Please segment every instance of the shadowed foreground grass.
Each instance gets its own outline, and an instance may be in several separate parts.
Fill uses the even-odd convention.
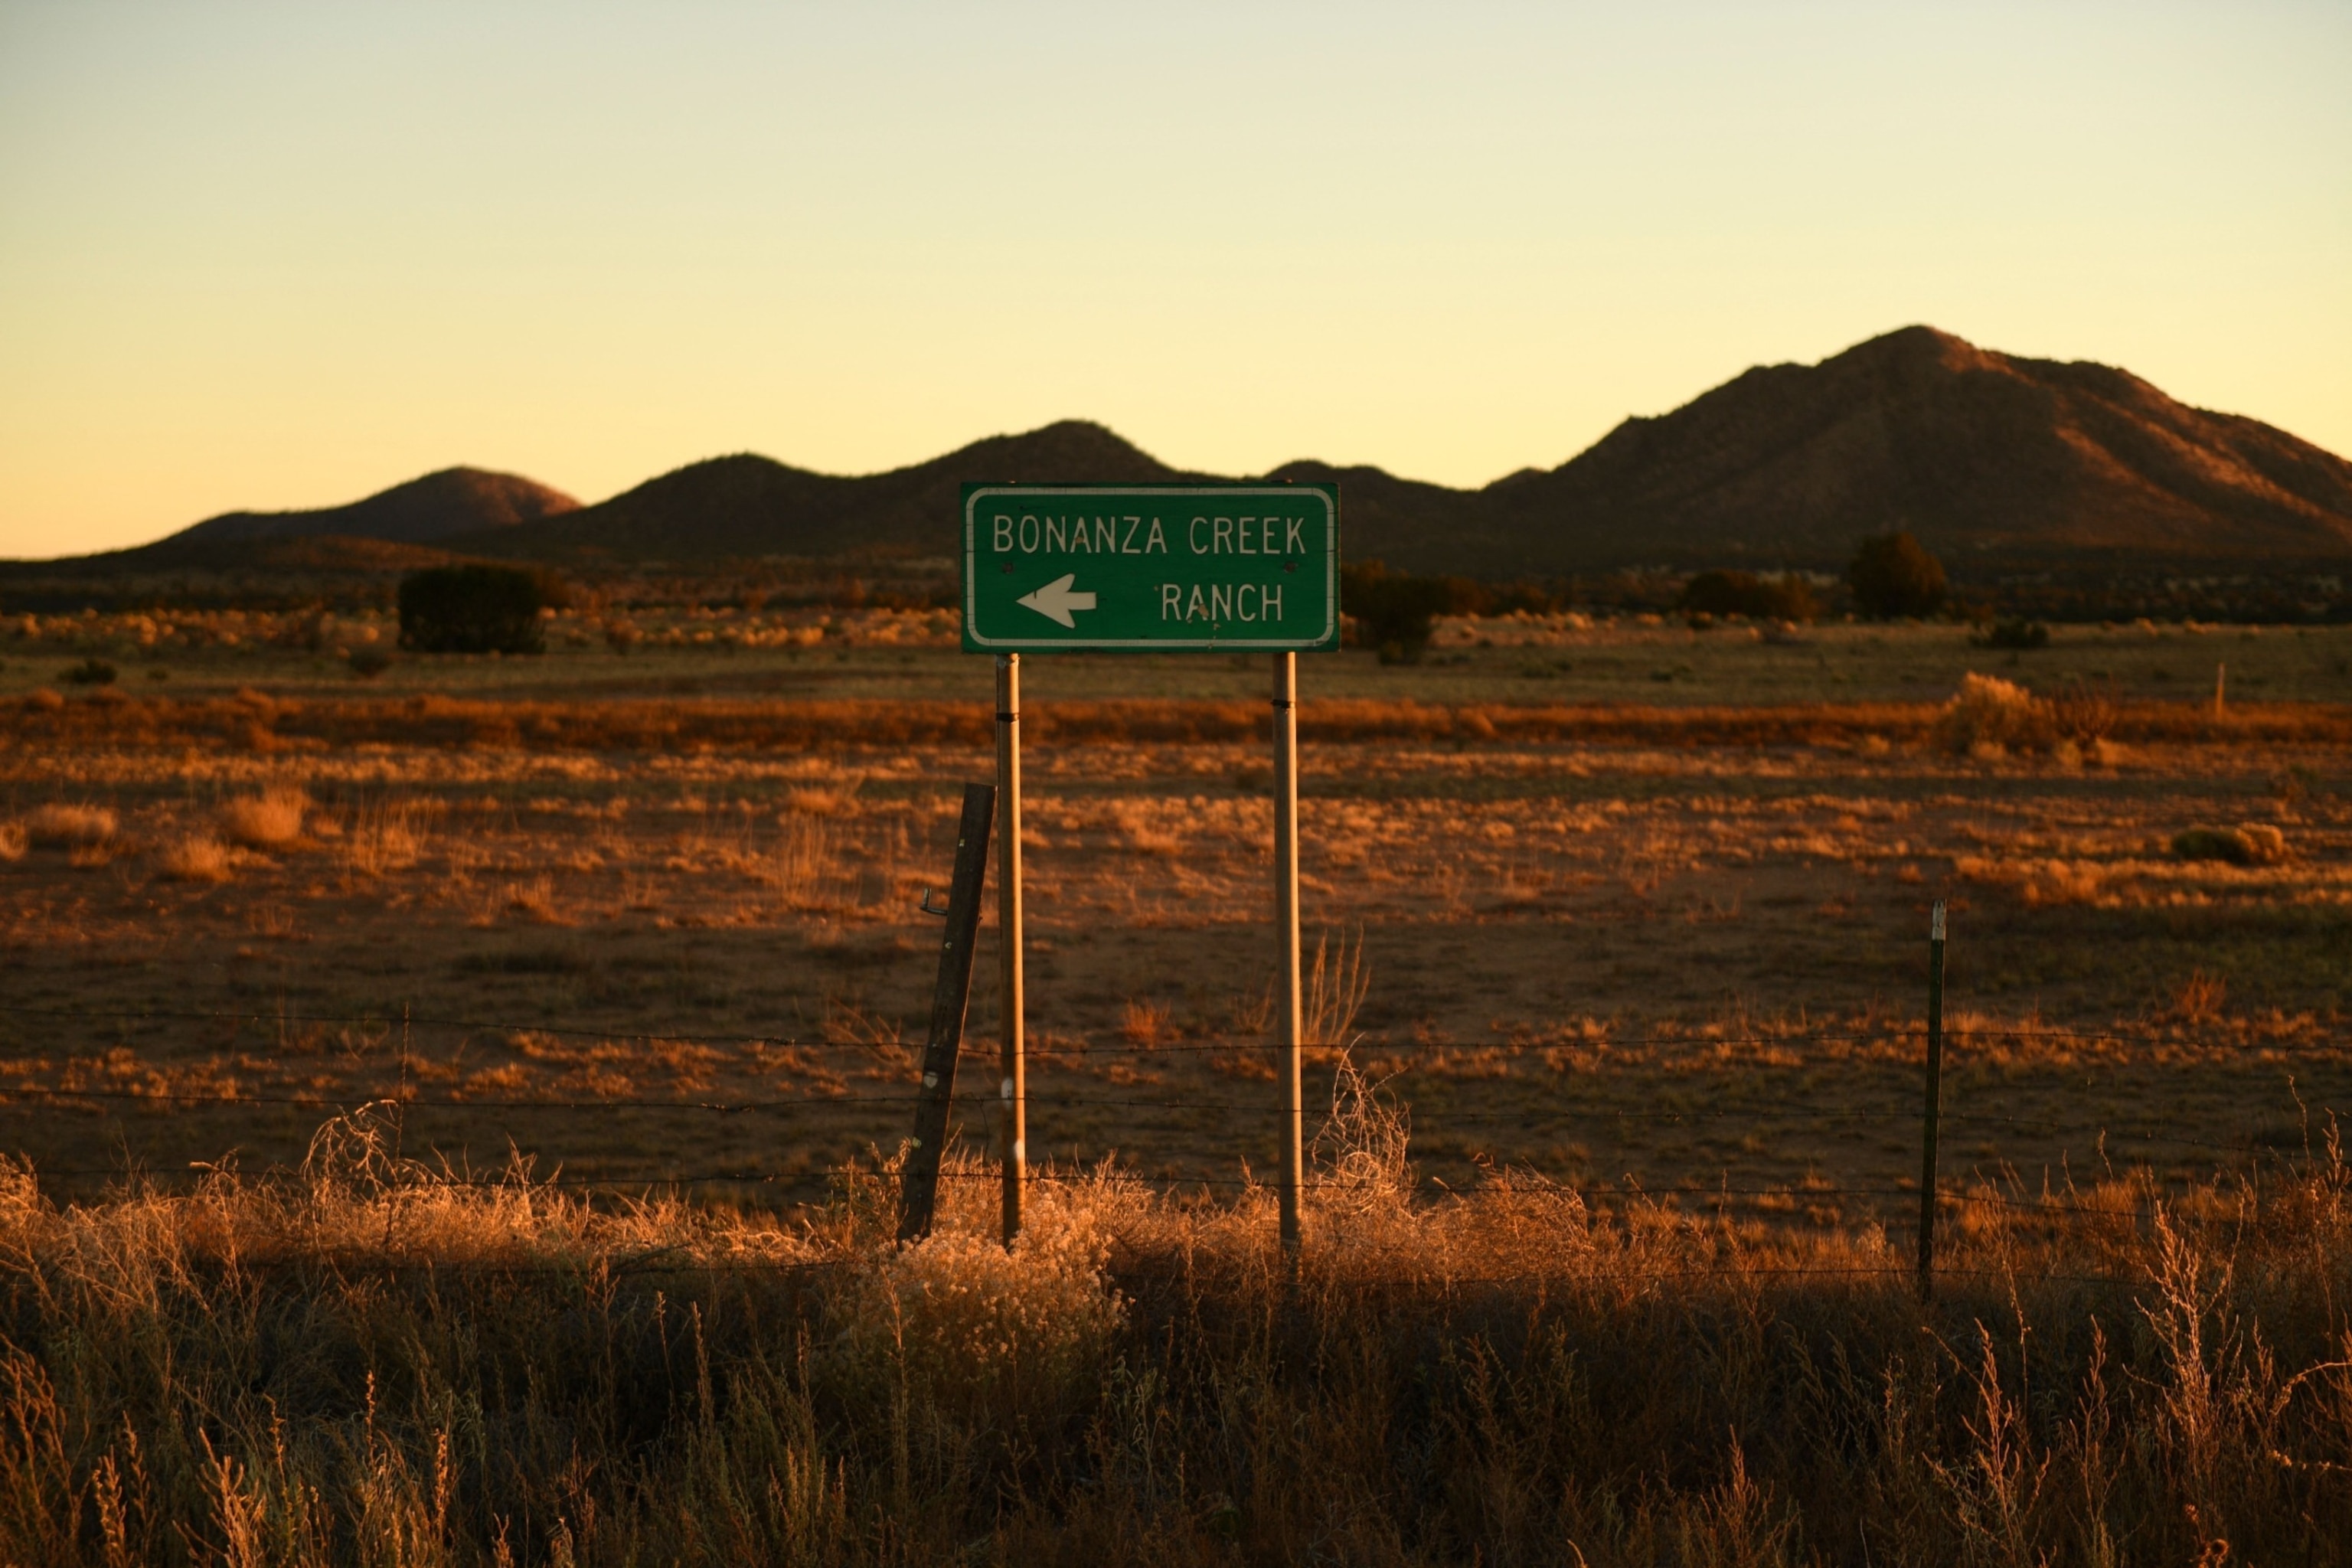
[[[958,1178],[941,1233],[915,1249],[892,1249],[887,1173],[845,1173],[835,1203],[793,1226],[655,1203],[614,1210],[526,1177],[461,1186],[392,1157],[382,1126],[364,1117],[329,1124],[301,1173],[58,1209],[19,1172],[0,1192],[0,1552],[7,1563],[2321,1563],[2352,1555],[2352,1187],[2331,1151],[2301,1173],[2158,1200],[2127,1178],[2042,1200],[1986,1193],[1953,1209],[1955,1273],[1922,1309],[1886,1237],[1745,1229],[1649,1204],[1595,1213],[1570,1190],[1501,1178],[1435,1206],[1401,1202],[1401,1143],[1326,1135],[1302,1279],[1288,1290],[1264,1191],[1212,1209],[1172,1205],[1108,1172],[1038,1182],[1030,1236],[1010,1256],[988,1240],[991,1182]]]

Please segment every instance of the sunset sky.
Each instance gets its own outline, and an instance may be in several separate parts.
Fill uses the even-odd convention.
[[[0,6],[0,554],[47,556],[142,542],[224,510],[331,505],[456,462],[526,473],[592,501],[693,458],[746,449],[832,472],[873,471],[1067,416],[1100,420],[1171,463],[1240,474],[1309,455],[1463,485],[1567,459],[1629,413],[1661,413],[1758,362],[1816,360],[1895,326],[1924,321],[2008,353],[2120,363],[2189,403],[2251,415],[2345,454],[2352,438],[2352,6],[2333,3],[2070,5],[851,5],[144,4],[11,0]]]

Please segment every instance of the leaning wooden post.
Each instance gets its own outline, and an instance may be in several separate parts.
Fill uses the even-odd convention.
[[[1937,1148],[1939,1127],[1942,1051],[1942,1008],[1946,949],[1946,906],[1938,900],[1932,909],[1929,964],[1926,1079],[1923,1127],[1923,1158],[1917,1269],[1920,1299],[1930,1300],[1933,1291],[1934,1238],[1937,1203]]]
[[[998,812],[998,879],[1003,1006],[1002,1031],[1002,1225],[1003,1244],[1010,1249],[1022,1229],[1025,1156],[1025,1065],[1019,700],[1019,654],[997,656],[996,713]]]
[[[1276,911],[1281,974],[1281,1041],[1286,1049],[1286,1104],[1280,1180],[1280,1238],[1283,1248],[1295,1258],[1301,1246],[1300,1205],[1304,1179],[1301,961],[1297,829],[1297,653],[1286,651],[1273,654],[1273,787]]]
[[[940,958],[924,1054],[912,1144],[904,1169],[898,1240],[903,1243],[926,1236],[931,1227],[958,1056],[969,997],[995,794],[992,784],[967,784],[965,787]]]

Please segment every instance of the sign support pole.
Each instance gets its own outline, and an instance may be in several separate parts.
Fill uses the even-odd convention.
[[[1276,915],[1280,950],[1280,1029],[1286,1058],[1286,1102],[1280,1181],[1280,1241],[1285,1253],[1296,1261],[1301,1244],[1301,1197],[1304,1180],[1301,961],[1297,824],[1297,653],[1286,651],[1272,655],[1273,786]]]
[[[1025,1005],[1022,863],[1019,654],[996,657],[996,716],[1000,937],[1002,942],[1003,1009],[1002,1039],[1002,1222],[1003,1245],[1010,1250],[1022,1229],[1025,1154]]]

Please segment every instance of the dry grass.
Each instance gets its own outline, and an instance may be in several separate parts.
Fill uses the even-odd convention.
[[[971,701],[877,699],[542,701],[352,696],[296,701],[145,698],[55,704],[28,698],[0,704],[0,731],[30,745],[201,745],[268,753],[297,746],[376,744],[536,752],[637,751],[669,754],[699,749],[753,753],[847,747],[987,746],[993,735],[986,706]],[[1302,706],[1299,722],[1304,744],[1395,741],[1478,744],[1592,742],[1698,746],[1853,745],[1867,739],[1923,742],[1953,721],[1945,703],[1882,701],[1655,706],[1629,702],[1499,702],[1328,698]],[[1257,741],[1265,724],[1263,701],[1150,699],[1042,702],[1023,722],[1032,742],[1233,743]],[[2119,742],[2240,745],[2352,742],[2352,709],[2325,702],[2243,702],[2217,717],[2207,703],[2122,701],[2097,721]],[[2023,727],[2017,742],[1980,735],[1989,743],[2046,746],[2062,732],[2050,703],[2032,698],[2024,708],[1979,696],[1969,710]]]
[[[1172,1026],[1173,1005],[1165,1000],[1140,1000],[1129,998],[1122,1005],[1118,1026],[1119,1037],[1129,1045],[1147,1050],[1169,1042],[1176,1037],[1177,1032]]]
[[[594,1205],[512,1170],[462,1186],[398,1154],[394,1125],[377,1110],[325,1128],[299,1177],[260,1183],[215,1174],[179,1196],[135,1186],[97,1205],[52,1207],[20,1171],[0,1191],[0,1555],[12,1563],[1577,1563],[2340,1562],[2351,1532],[2352,1203],[2341,1165],[2160,1199],[2128,1179],[2039,1199],[1978,1194],[1932,1307],[1915,1300],[1900,1247],[1875,1233],[1787,1239],[1659,1203],[1596,1209],[1573,1191],[1504,1173],[1434,1205],[1403,1201],[1400,1128],[1356,1079],[1320,1137],[1303,1267],[1294,1282],[1273,1245],[1270,1194],[1205,1208],[1164,1199],[1109,1169],[1038,1180],[1019,1247],[996,1246],[992,1170],[951,1162],[940,1234],[900,1250],[889,1170],[845,1170],[827,1209],[792,1229],[656,1200]]]
[[[2195,1024],[2210,1023],[2221,1017],[2227,994],[2226,980],[2199,966],[2174,994],[2174,1015],[2185,1022]]]
[[[552,877],[542,876],[526,881],[507,884],[503,892],[503,909],[509,913],[521,915],[541,924],[554,925],[566,923],[557,900]]]
[[[22,858],[30,847],[30,834],[26,825],[20,822],[0,823],[0,861],[15,861]]]
[[[812,817],[797,811],[783,820],[772,845],[755,860],[755,869],[780,905],[791,910],[814,910],[838,903],[843,897],[842,876],[836,857],[834,830],[823,817]]]
[[[835,816],[852,808],[862,777],[853,774],[835,784],[828,786],[805,786],[787,791],[784,796],[785,808],[790,812],[814,816]]]
[[[298,786],[281,784],[269,787],[257,794],[237,796],[223,804],[217,815],[221,829],[230,842],[257,849],[279,851],[299,842],[310,805],[307,793]]]
[[[345,868],[355,875],[374,878],[415,865],[426,849],[428,811],[415,802],[380,799],[359,806],[348,829],[341,835],[340,851]]]
[[[207,833],[184,834],[166,842],[155,854],[159,871],[170,880],[193,883],[217,883],[228,880],[234,874],[234,854],[226,845]]]

